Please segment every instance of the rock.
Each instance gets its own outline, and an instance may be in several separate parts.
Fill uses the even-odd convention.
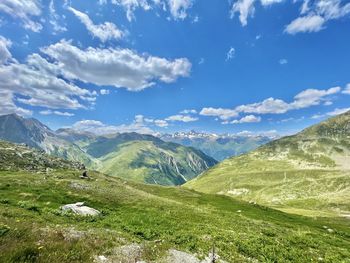
[[[89,206],[84,206],[84,202],[77,202],[79,203],[72,204],[68,204],[61,207],[61,210],[66,211],[71,211],[76,214],[86,216],[96,216],[100,214],[101,213],[97,210],[93,208],[87,207]]]
[[[200,260],[193,255],[185,252],[179,251],[174,249],[170,249],[168,252],[168,255],[165,261],[165,262],[177,263],[200,263]]]

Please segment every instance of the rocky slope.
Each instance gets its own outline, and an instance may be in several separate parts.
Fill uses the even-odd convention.
[[[72,162],[59,158],[52,156],[46,154],[42,151],[27,147],[23,144],[15,144],[0,140],[0,170],[5,171],[17,171],[21,170],[26,171],[45,171],[48,169],[55,169],[62,170],[66,169],[75,170],[80,170],[85,167],[81,164],[76,162]]]
[[[190,182],[185,186],[204,192],[226,194],[249,201],[292,210],[299,213],[309,213],[303,210],[324,211],[341,215],[350,214],[350,122],[350,111],[311,127],[293,136],[285,137],[267,144],[250,153],[228,159],[209,170],[199,177]]]

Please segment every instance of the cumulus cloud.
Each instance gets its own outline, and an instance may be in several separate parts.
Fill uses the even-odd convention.
[[[326,21],[324,18],[318,15],[310,15],[306,16],[297,18],[294,20],[286,27],[285,32],[289,33],[290,34],[295,34],[301,32],[316,32],[320,31],[323,27],[323,26]]]
[[[104,24],[95,25],[88,15],[75,9],[69,6],[68,10],[69,10],[82,22],[93,37],[97,37],[98,38],[103,42],[114,39],[120,39],[124,36],[124,32],[117,27],[114,23],[108,22],[102,23]]]
[[[67,28],[64,26],[60,25],[60,22],[61,18],[57,13],[55,8],[54,1],[52,0],[51,1],[49,5],[49,9],[50,15],[49,23],[53,26],[52,27],[55,35],[58,32],[63,32],[67,31]]]
[[[126,12],[127,18],[130,22],[135,19],[134,13],[137,9],[141,9],[146,11],[160,7],[164,11],[169,11],[172,18],[176,20],[181,20],[185,19],[188,15],[188,10],[193,6],[194,0],[111,0],[111,3],[118,5],[123,7]],[[108,2],[105,0],[99,0],[102,4]]]
[[[350,111],[350,108],[337,108],[332,111],[328,112],[324,114],[316,114],[311,117],[313,119],[317,119],[330,116],[332,117],[333,116],[339,115],[347,112]]]
[[[183,110],[179,113],[182,114],[195,114],[198,112],[194,109],[186,109],[184,110]]]
[[[110,94],[110,90],[105,89],[101,89],[100,92],[101,95],[106,95]]]
[[[185,19],[187,16],[187,10],[192,6],[193,2],[192,0],[168,0],[168,3],[171,15],[176,19]]]
[[[349,84],[348,83],[346,87],[342,92],[343,94],[347,94],[350,95],[350,83]]]
[[[39,112],[42,115],[54,115],[63,116],[70,117],[75,115],[73,113],[65,112],[54,110],[55,111],[49,110],[43,110]]]
[[[94,120],[83,120],[75,123],[70,127],[79,131],[85,131],[100,135],[111,134],[116,133],[135,132],[143,134],[154,134],[154,131],[146,125],[144,117],[141,115],[136,115],[134,121],[130,124],[115,125],[111,125],[105,124],[100,121]]]
[[[302,32],[317,32],[325,28],[327,21],[342,18],[350,13],[350,3],[346,0],[320,0],[316,1],[306,0],[300,1],[298,0],[294,0],[293,3],[299,3],[301,2],[300,15],[290,22],[285,28],[284,32],[291,34],[296,34]],[[237,12],[239,15],[239,19],[243,27],[246,26],[248,22],[248,18],[254,16],[256,3],[260,3],[263,7],[271,6],[278,3],[287,2],[282,0],[236,0],[233,4],[230,11],[231,13],[231,19]]]
[[[0,90],[0,96],[1,100],[0,109],[0,115],[3,115],[15,113],[22,116],[28,116],[32,115],[32,111],[27,109],[22,108],[18,106],[14,103],[14,95],[11,91],[7,90]]]
[[[41,16],[41,5],[39,0],[30,0],[32,1],[24,0],[0,0],[0,12],[5,13],[13,18],[21,20],[23,24],[24,28],[28,29],[34,32],[40,32],[43,26],[38,22],[34,21],[33,18]]]
[[[330,20],[338,19],[347,15],[350,13],[350,4],[345,1],[341,0],[322,0],[316,1],[304,0],[301,9],[301,16],[292,21],[289,25],[286,26],[285,32],[291,34],[295,34],[301,32],[317,32],[325,28],[325,23]]]
[[[230,123],[234,124],[249,123],[256,123],[261,121],[261,117],[253,115],[248,115],[238,120],[234,120]]]
[[[285,102],[284,100],[272,98],[272,97],[264,100],[260,102],[242,105],[236,107],[232,109],[214,108],[203,108],[200,113],[200,115],[207,116],[212,116],[220,118],[220,119],[228,122],[228,120],[239,116],[240,113],[253,114],[282,114],[292,110],[307,108],[313,106],[320,105],[321,103],[331,101],[330,96],[339,93],[342,89],[339,87],[334,87],[329,89],[324,90],[310,89],[305,90],[297,94],[292,102]]]
[[[9,39],[3,38],[5,37],[0,36],[0,64],[2,64],[8,61],[12,56],[9,50],[9,49],[12,45],[12,43]]]
[[[211,116],[220,118],[222,120],[227,120],[238,116],[238,112],[232,109],[228,109],[218,108],[209,107],[207,108],[203,108],[200,112],[199,114],[203,116]]]
[[[198,118],[197,117],[193,117],[188,115],[176,114],[178,115],[173,115],[166,118],[165,120],[167,121],[171,121],[186,122],[193,122],[198,120]]]
[[[8,48],[11,42],[5,38],[0,37],[0,83],[2,94],[7,101],[0,104],[0,112],[8,112],[10,111],[18,113],[18,111],[22,113],[21,115],[28,115],[31,111],[16,107],[16,101],[27,105],[44,107],[52,109],[72,109],[85,108],[82,102],[85,101],[89,104],[94,101],[94,94],[87,90],[79,87],[63,79],[58,77],[59,73],[56,67],[43,58],[38,54],[33,54],[28,57],[25,64],[20,63],[13,58]]]
[[[264,6],[268,6],[274,4],[283,2],[285,0],[261,0],[261,4]]]
[[[164,120],[154,120],[154,124],[159,127],[163,128],[168,126],[168,122]]]
[[[235,14],[235,13],[239,13],[239,19],[242,25],[242,26],[246,26],[248,17],[252,17],[254,15],[255,9],[254,4],[255,0],[237,0],[233,5],[231,9],[231,18],[233,18]]]
[[[186,77],[190,74],[191,64],[187,58],[181,58],[173,60],[143,54],[141,55],[129,49],[111,48],[108,49],[90,48],[83,50],[74,46],[68,41],[62,40],[61,42],[54,44],[42,49],[43,52],[56,62],[55,63],[65,77],[69,79],[76,80],[101,86],[105,85],[112,86],[119,88],[123,87],[131,91],[139,91],[152,86],[158,81],[169,83],[176,81],[180,77]]]

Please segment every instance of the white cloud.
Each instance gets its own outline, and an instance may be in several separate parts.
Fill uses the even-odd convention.
[[[4,97],[6,97],[6,103],[0,105],[0,112],[6,111],[21,112],[28,115],[30,112],[16,106],[15,102],[19,102],[25,104],[33,106],[39,106],[54,109],[71,109],[86,108],[81,102],[85,101],[89,104],[94,102],[94,95],[90,92],[62,79],[57,77],[59,74],[56,67],[37,54],[30,55],[27,59],[26,64],[22,64],[13,58],[10,52],[7,48],[10,44],[10,41],[0,36],[0,86]]]
[[[151,9],[151,5],[149,4],[147,0],[111,0],[112,3],[118,5],[122,6],[125,10],[127,15],[127,19],[130,21],[131,21],[136,18],[134,16],[134,11],[139,8],[140,8],[146,11]]]
[[[294,20],[286,27],[285,32],[289,33],[290,34],[295,34],[301,32],[316,32],[320,31],[323,27],[323,26],[326,21],[324,18],[318,15],[310,15],[306,16],[297,18]]]
[[[230,48],[227,53],[226,56],[226,61],[233,59],[235,55],[235,48],[231,47]]]
[[[42,26],[40,23],[33,21],[33,17],[39,17],[41,14],[41,5],[39,0],[0,0],[0,12],[3,12],[16,19],[20,19],[22,21],[24,28],[31,30],[34,32],[41,32]]]
[[[5,37],[0,36],[0,64],[2,64],[8,61],[12,56],[9,50],[9,49],[12,45],[12,43],[9,39],[3,38]]]
[[[233,18],[236,12],[239,13],[239,19],[242,25],[242,26],[246,26],[248,17],[252,17],[254,15],[255,9],[254,4],[255,0],[237,0],[233,5],[231,9],[231,18]]]
[[[337,108],[332,111],[328,112],[324,114],[316,114],[311,117],[313,119],[317,119],[329,116],[334,116],[342,114],[347,112],[350,111],[350,108]]]
[[[261,0],[261,4],[264,6],[268,6],[274,4],[283,2],[285,0]]]
[[[154,124],[159,127],[163,127],[161,128],[166,127],[168,126],[168,122],[164,120],[154,120]]]
[[[343,94],[347,94],[350,95],[350,83],[349,84],[348,83],[346,87],[342,92]]]
[[[0,90],[0,96],[1,100],[0,109],[0,115],[3,115],[15,113],[22,116],[28,116],[32,115],[32,111],[18,107],[14,102],[14,96],[12,92],[8,90]]]
[[[72,128],[79,131],[85,131],[100,135],[107,134],[120,133],[131,132],[135,132],[143,134],[154,134],[154,131],[148,127],[145,123],[144,117],[141,115],[136,115],[134,120],[131,124],[113,125],[108,125],[96,120],[85,120],[79,121],[73,124]]]
[[[119,29],[116,25],[110,22],[106,22],[102,24],[96,25],[93,22],[89,17],[89,16],[84,13],[77,10],[69,6],[68,10],[69,10],[82,22],[93,37],[97,37],[98,38],[103,42],[114,39],[120,39],[124,36],[124,32]]]
[[[186,115],[178,114],[179,115],[174,115],[170,116],[165,119],[167,121],[171,121],[188,122],[193,122],[198,120],[198,118]]]
[[[216,108],[209,107],[207,108],[203,108],[200,112],[199,114],[203,116],[209,116],[218,117],[222,120],[227,120],[238,116],[238,112],[234,110],[230,109]]]
[[[279,62],[279,64],[283,65],[288,64],[288,60],[286,59],[280,59]]]
[[[350,111],[350,108],[336,108],[336,109],[332,111],[327,113],[328,116],[334,116],[345,113],[349,111]]]
[[[59,15],[57,13],[55,8],[54,1],[52,0],[51,1],[49,5],[50,17],[49,22],[52,26],[53,28],[54,34],[57,32],[63,32],[67,31],[67,28],[65,26],[61,26],[59,23],[60,19],[61,19]]]
[[[308,89],[301,92],[294,97],[295,101],[291,103],[289,107],[292,109],[299,109],[306,108],[312,106],[318,105],[327,97],[331,95],[333,95],[340,92],[342,88],[338,87],[334,87],[327,90]]]
[[[261,102],[238,106],[236,109],[237,112],[249,113],[264,114],[281,114],[287,112],[289,109],[289,104],[279,99],[269,98]]]
[[[110,90],[105,89],[101,89],[100,92],[101,95],[106,95],[110,94]]]
[[[299,0],[293,0],[293,3],[298,3],[302,2],[300,10],[300,16],[296,18],[286,26],[285,31],[290,34],[295,34],[301,32],[317,32],[325,28],[326,21],[338,19],[347,15],[350,14],[350,3],[346,0],[320,0],[316,1],[306,0],[301,1]],[[253,17],[255,12],[255,4],[259,2],[263,7],[271,6],[278,3],[287,2],[282,0],[235,0],[231,8],[231,18],[234,17],[235,13],[239,13],[239,19],[243,27],[247,25],[249,17]]]
[[[238,120],[234,120],[230,123],[234,124],[249,123],[256,123],[261,121],[261,117],[253,115],[248,115]]]
[[[63,116],[70,117],[75,115],[73,113],[65,112],[54,110],[55,111],[49,110],[43,110],[39,112],[42,115],[54,115]]]
[[[182,111],[181,110],[180,114],[195,114],[198,112],[194,109],[186,109]]]
[[[158,81],[169,83],[176,81],[180,77],[186,77],[190,74],[191,64],[186,58],[181,58],[173,60],[169,60],[144,54],[140,55],[133,51],[128,49],[112,48],[107,49],[91,48],[83,50],[74,46],[68,41],[63,40],[60,42],[42,49],[44,53],[54,60],[57,67],[66,78],[74,80],[79,80],[86,83],[90,83],[101,86],[105,85],[117,87],[117,88],[124,87],[131,91],[138,91],[153,86]]]
[[[141,9],[147,11],[153,9],[160,8],[164,11],[169,11],[172,18],[176,20],[182,20],[188,17],[188,10],[193,6],[194,0],[111,0],[111,3],[118,5],[123,7],[126,12],[127,18],[130,22],[135,19],[134,13],[137,9]],[[107,2],[105,0],[99,1],[105,3]]]
[[[187,10],[192,6],[193,2],[192,0],[168,0],[168,4],[170,11],[171,15],[176,19],[185,19],[187,16]]]
[[[242,105],[236,107],[232,109],[214,108],[203,108],[200,113],[200,115],[218,117],[222,120],[227,121],[223,123],[229,123],[228,120],[239,116],[240,113],[253,114],[282,114],[292,110],[307,108],[313,106],[319,105],[323,102],[327,102],[331,101],[330,96],[339,93],[342,89],[339,87],[334,87],[329,89],[324,90],[310,89],[305,90],[299,93],[295,96],[293,101],[289,103],[284,101],[280,99],[270,98],[264,100],[260,102]]]
[[[301,32],[317,32],[325,28],[325,23],[330,20],[338,19],[347,15],[350,13],[350,4],[345,1],[339,0],[322,0],[316,1],[304,0],[301,9],[301,16],[292,21],[286,28],[285,32],[292,34],[295,34]]]

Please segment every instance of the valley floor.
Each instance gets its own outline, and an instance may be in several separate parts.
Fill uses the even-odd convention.
[[[288,214],[261,206],[235,200],[229,197],[210,194],[205,194],[177,187],[172,188],[131,183],[96,173],[91,174],[92,180],[80,180],[78,172],[69,171],[47,173],[0,172],[0,257],[2,262],[134,262],[142,260],[146,262],[177,262],[198,262],[205,259],[214,247],[221,260],[228,262],[350,262],[350,220],[342,218],[311,218]],[[63,205],[84,201],[88,206],[103,212],[98,217],[84,217],[62,212],[59,208]]]

